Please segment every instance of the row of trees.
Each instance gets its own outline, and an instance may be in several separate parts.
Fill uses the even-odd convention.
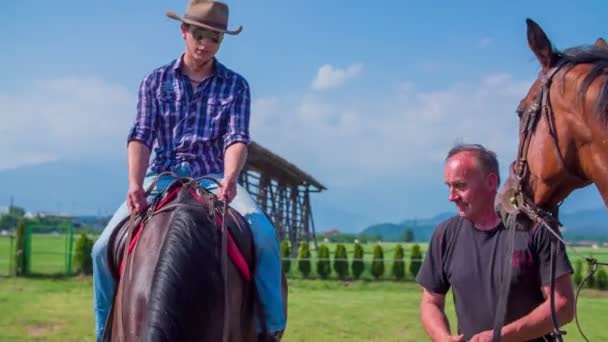
[[[373,243],[382,241],[386,241],[381,234],[364,234],[342,233],[327,235],[323,234],[317,234],[317,240],[322,241],[328,240],[335,243],[354,243],[358,242],[363,244],[368,243]],[[413,242],[415,238],[413,229],[406,228],[397,239],[389,239],[390,241]]]
[[[333,269],[338,279],[342,280],[351,279],[360,279],[363,273],[366,269],[363,246],[359,243],[355,243],[352,261],[349,257],[345,245],[340,243],[335,248],[332,264],[329,247],[325,244],[321,244],[318,249],[316,258],[312,258],[308,242],[302,242],[298,250],[297,271],[305,278],[311,277],[313,263],[314,261],[317,275],[322,279],[327,279],[331,274]],[[385,270],[384,251],[380,244],[374,246],[372,258],[369,269],[371,275],[377,280],[389,272],[391,276],[398,280],[403,280],[406,276],[406,264],[404,258],[405,254],[402,246],[397,244],[392,257],[392,265],[389,270]],[[412,249],[408,271],[411,276],[415,277],[422,264],[422,254],[419,245],[415,244]],[[290,258],[290,247],[288,241],[282,241],[281,246],[282,267],[285,273],[291,272],[292,261]]]
[[[587,269],[585,273],[583,273],[583,262],[581,259],[577,259],[574,264],[574,270],[573,281],[577,287],[584,279],[585,281],[584,286],[588,288],[595,288],[601,290],[608,290],[608,274],[603,267],[599,267],[595,273],[589,273],[594,267],[593,265],[587,264]]]

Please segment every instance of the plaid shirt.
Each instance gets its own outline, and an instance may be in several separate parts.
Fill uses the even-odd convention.
[[[189,78],[180,71],[183,55],[178,59],[157,69],[145,77],[140,86],[135,122],[128,136],[128,141],[137,140],[154,150],[154,158],[149,168],[154,172],[173,171],[187,163],[192,171],[192,178],[208,174],[223,172],[224,162],[224,153],[228,146],[236,142],[249,143],[250,91],[247,81],[240,75],[215,60],[214,73],[193,89]]]

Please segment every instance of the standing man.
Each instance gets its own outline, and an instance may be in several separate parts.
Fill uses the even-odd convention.
[[[128,137],[128,176],[129,184],[126,201],[117,211],[92,248],[94,299],[97,340],[101,338],[114,293],[115,284],[110,272],[107,259],[108,239],[118,223],[132,212],[141,213],[155,196],[171,183],[172,178],[163,176],[148,199],[145,195],[145,189],[160,172],[171,171],[181,177],[197,177],[208,175],[222,180],[219,189],[208,182],[202,184],[216,193],[220,200],[226,201],[246,219],[251,227],[256,247],[257,265],[254,277],[269,332],[275,335],[283,330],[285,326],[281,288],[281,267],[278,240],[273,226],[244,188],[237,184],[238,177],[246,161],[248,145],[250,141],[249,129],[250,113],[250,88],[245,78],[220,63],[215,56],[226,34],[238,35],[242,28],[228,30],[228,6],[224,3],[205,0],[190,0],[183,18],[170,11],[167,16],[181,22],[181,35],[185,42],[185,51],[175,60],[154,70],[143,79],[140,87],[135,121]],[[153,160],[149,163],[152,148],[155,154]]]
[[[504,327],[501,331],[501,341],[540,341],[551,340],[549,334],[553,329],[549,296],[550,292],[550,249],[552,234],[542,227],[516,231],[512,256],[507,253],[507,242],[510,237],[494,207],[494,201],[500,182],[498,162],[494,153],[479,145],[458,145],[448,152],[444,173],[450,201],[456,204],[458,215],[439,224],[432,237],[425,259],[415,280],[424,288],[420,305],[422,322],[428,335],[435,341],[492,341],[495,314],[500,293],[501,278],[504,273],[507,257],[512,259],[512,274]],[[571,277],[572,269],[564,247],[560,246],[557,259],[555,297],[558,320],[562,325],[571,321],[574,314],[574,296]],[[457,333],[452,334],[444,310],[445,294],[452,289],[458,323]]]

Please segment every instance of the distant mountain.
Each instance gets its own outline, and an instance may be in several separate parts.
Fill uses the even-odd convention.
[[[127,174],[126,161],[112,160],[108,161],[59,161],[30,166],[24,166],[17,169],[0,171],[0,205],[7,205],[12,197],[16,206],[22,207],[27,211],[40,211],[63,212],[75,215],[111,215],[123,201],[127,190]]]
[[[608,209],[604,208],[581,210],[569,213],[564,213],[560,215],[560,220],[563,225],[563,235],[565,239],[572,241],[589,240],[604,241],[608,241]],[[456,214],[454,213],[445,212],[431,218],[425,219],[406,219],[398,223],[384,223],[371,225],[362,230],[360,234],[369,236],[380,235],[384,241],[399,241],[405,229],[412,229],[414,233],[414,238],[416,242],[424,242],[429,241],[437,224]]]
[[[437,215],[431,218],[417,219],[406,219],[397,224],[391,223],[384,223],[372,225],[362,230],[359,234],[369,236],[380,235],[383,241],[399,241],[401,238],[405,229],[411,229],[414,234],[414,241],[419,242],[424,242],[429,241],[437,224],[456,214],[454,213],[446,212]]]
[[[569,240],[589,240],[608,241],[608,209],[603,207],[602,208],[594,209],[582,210],[571,213],[564,213],[560,215],[560,220],[564,227],[562,235]]]

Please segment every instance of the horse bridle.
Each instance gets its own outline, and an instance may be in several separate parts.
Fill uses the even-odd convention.
[[[522,213],[538,226],[544,226],[554,237],[551,241],[550,286],[550,303],[553,328],[551,336],[557,340],[562,342],[562,336],[566,332],[559,329],[559,325],[554,297],[555,287],[555,272],[559,242],[566,243],[556,232],[559,224],[558,217],[559,203],[548,210],[538,207],[523,186],[529,184],[530,172],[528,164],[528,153],[531,140],[541,116],[545,117],[548,126],[551,139],[562,167],[567,170],[562,154],[559,147],[557,133],[555,127],[555,114],[552,109],[550,98],[550,90],[552,79],[568,61],[562,60],[546,72],[540,75],[541,88],[536,97],[536,101],[520,115],[520,135],[517,159],[512,166],[516,181],[515,186],[512,190],[509,200],[515,212],[511,217],[515,219],[517,213]],[[494,324],[493,342],[500,341],[500,336],[506,313],[512,268],[511,259],[513,252],[516,225],[512,222],[505,222],[506,229],[510,229],[507,244],[507,248],[510,257],[505,264],[505,273],[501,281],[500,292]]]

